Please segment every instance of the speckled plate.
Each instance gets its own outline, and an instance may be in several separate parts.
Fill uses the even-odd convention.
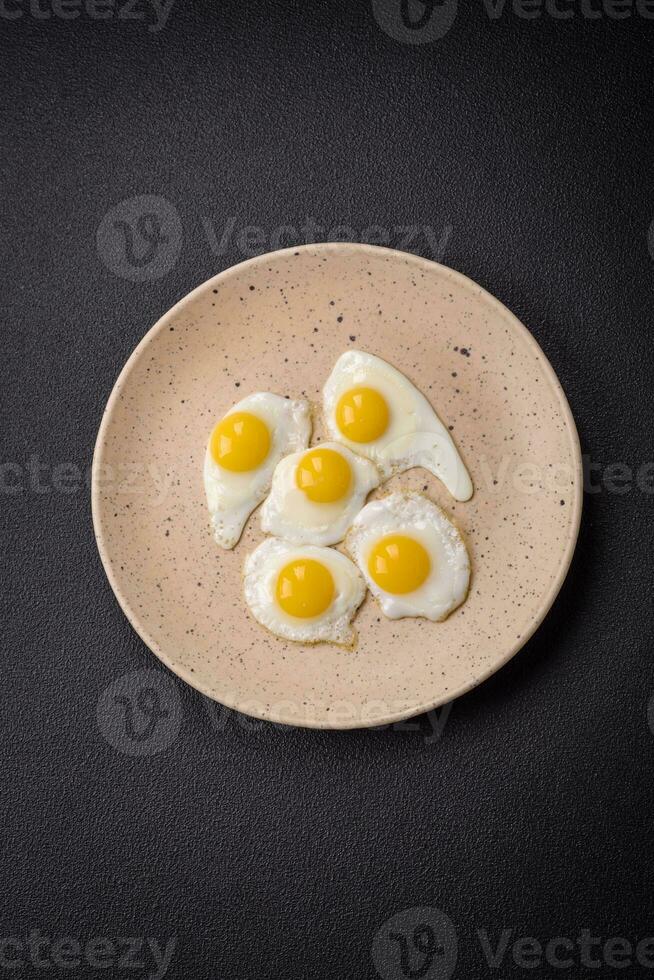
[[[127,617],[147,645],[175,673],[207,695],[253,716],[311,727],[349,728],[390,723],[449,701],[489,677],[521,648],[549,610],[569,567],[579,528],[582,484],[579,442],[569,407],[552,368],[529,332],[494,298],[465,277],[438,264],[400,252],[365,245],[323,244],[284,250],[247,261],[216,276],[183,299],[150,330],[128,360],[108,401],[95,448],[92,493],[95,533],[107,576]],[[353,652],[332,645],[300,646],[268,635],[250,616],[241,595],[244,556],[262,539],[256,512],[238,545],[231,553],[220,550],[211,537],[202,481],[202,463],[208,434],[216,420],[249,391],[266,390],[319,402],[322,387],[338,355],[352,346],[378,354],[406,374],[427,396],[451,431],[472,475],[476,492],[468,503],[456,503],[436,479],[421,469],[392,478],[383,490],[405,488],[423,490],[449,513],[466,535],[474,570],[468,600],[443,624],[419,620],[387,621],[369,595],[357,615],[358,645]],[[314,436],[324,435],[319,421]]]

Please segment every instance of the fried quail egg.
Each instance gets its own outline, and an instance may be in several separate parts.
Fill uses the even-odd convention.
[[[440,508],[422,495],[413,493],[394,493],[366,505],[358,515],[346,539],[346,548],[357,563],[372,593],[389,619],[408,617],[423,617],[433,621],[443,620],[465,600],[469,588],[470,566],[468,552],[460,533]]]
[[[384,478],[416,466],[424,467],[440,479],[455,499],[465,501],[472,496],[473,486],[465,465],[449,433],[427,400],[403,374],[379,357],[355,350],[349,350],[338,359],[324,388],[324,413],[331,437],[371,460],[378,466]]]
[[[220,546],[227,549],[233,548],[239,539],[248,516],[264,498],[270,488],[275,467],[284,454],[304,449],[308,444],[311,431],[309,403],[304,400],[292,400],[267,392],[258,392],[240,400],[215,426],[209,438],[204,461],[204,483],[208,508],[215,539]]]
[[[327,442],[316,447],[284,457],[278,464],[274,472],[271,491],[261,510],[261,526],[264,531],[298,544],[332,545],[342,540],[352,521],[363,505],[369,492],[379,485],[380,477],[376,466],[369,460],[355,454],[343,445]]]
[[[349,558],[332,549],[306,545],[294,545],[276,538],[268,538],[247,557],[244,568],[244,591],[246,603],[257,621],[275,635],[290,640],[307,643],[328,642],[350,646],[355,637],[350,623],[365,594],[365,584],[358,570]]]

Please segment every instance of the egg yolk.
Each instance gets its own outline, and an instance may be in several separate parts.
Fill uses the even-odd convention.
[[[332,602],[335,590],[332,575],[325,565],[312,559],[298,558],[283,567],[278,576],[276,590],[276,598],[279,605],[284,612],[293,617],[305,619],[315,617],[325,612]]]
[[[387,403],[382,394],[374,389],[366,387],[360,387],[346,391],[339,400],[336,409],[336,422],[341,433],[349,440],[359,443],[369,443],[381,437],[387,429],[389,422],[389,411]]]
[[[392,535],[379,540],[374,546],[368,558],[368,571],[374,582],[384,591],[391,594],[406,594],[414,591],[422,585],[430,573],[431,565],[429,554],[419,542],[412,538],[401,535]]]
[[[224,469],[234,472],[244,472],[256,469],[266,458],[270,449],[271,439],[268,427],[259,417],[247,412],[235,412],[222,419],[215,427],[210,438],[210,452],[214,461]]]
[[[342,454],[334,450],[326,448],[319,448],[307,452],[301,459],[296,469],[296,485],[305,493],[309,500],[316,503],[330,503],[342,499],[348,492],[351,481],[351,469],[349,463]]]

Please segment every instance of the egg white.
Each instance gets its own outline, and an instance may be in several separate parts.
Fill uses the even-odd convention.
[[[369,458],[377,465],[384,478],[417,466],[423,467],[439,478],[455,499],[465,501],[473,495],[473,484],[464,463],[449,433],[426,398],[402,373],[379,357],[357,350],[349,350],[339,357],[324,387],[324,414],[331,437],[359,454]],[[340,397],[350,389],[359,386],[371,387],[381,393],[387,402],[390,414],[389,426],[380,438],[368,443],[356,443],[345,438],[336,424],[336,410]]]
[[[267,392],[259,392],[246,397],[233,406],[227,415],[237,412],[250,412],[265,421],[270,433],[271,443],[268,455],[258,468],[245,472],[232,472],[221,467],[213,460],[208,443],[205,455],[203,476],[208,509],[215,540],[223,548],[232,549],[238,541],[248,517],[265,497],[271,485],[273,472],[280,459],[287,453],[301,450],[308,445],[311,432],[310,408],[307,400],[292,400]]]
[[[385,616],[392,620],[407,617],[423,617],[433,621],[442,621],[466,599],[470,578],[470,560],[465,544],[459,531],[439,507],[422,495],[414,493],[394,493],[366,505],[358,515],[345,541],[346,548],[359,567],[373,596],[377,599]],[[368,571],[368,562],[371,551],[379,540],[391,534],[405,535],[419,541],[429,554],[431,565],[430,573],[424,583],[412,593],[396,595],[383,591],[371,577]]]
[[[356,515],[363,505],[367,496],[380,482],[380,475],[375,465],[369,460],[357,455],[341,444],[326,442],[312,448],[330,449],[342,455],[349,464],[351,472],[351,483],[348,493],[339,501],[321,503],[313,502],[296,484],[296,468],[307,450],[285,456],[278,464],[274,472],[271,491],[261,510],[261,526],[263,531],[297,544],[331,545],[341,541]]]
[[[246,559],[244,566],[244,592],[246,603],[257,621],[273,634],[286,639],[306,643],[329,642],[350,646],[355,635],[351,625],[352,618],[365,596],[365,584],[358,570],[349,558],[332,549],[307,545],[299,546],[271,537],[262,542]],[[292,617],[285,613],[276,601],[276,587],[278,575],[284,566],[298,558],[312,559],[320,562],[328,568],[334,581],[335,596],[328,609],[318,616],[308,619]]]

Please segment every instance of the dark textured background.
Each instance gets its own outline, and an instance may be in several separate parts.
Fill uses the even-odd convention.
[[[654,23],[641,15],[522,19],[508,7],[493,21],[480,0],[461,9],[444,38],[404,44],[380,28],[369,2],[176,2],[165,29],[153,34],[142,20],[40,19],[26,7],[18,20],[0,16],[2,323],[2,578],[8,601],[2,657],[3,696],[0,760],[3,813],[0,937],[27,939],[31,929],[58,938],[178,937],[167,976],[181,978],[375,977],[372,940],[389,916],[416,905],[439,908],[452,919],[458,938],[456,977],[615,976],[612,966],[523,970],[510,957],[491,971],[476,934],[576,938],[582,929],[636,941],[654,934],[652,828],[654,729],[652,646],[652,496],[636,484],[636,471],[653,458],[652,307],[654,268],[647,235],[654,214],[652,112]],[[423,229],[453,227],[441,259],[493,292],[532,329],[562,381],[593,468],[577,554],[566,585],[544,625],[508,668],[454,705],[438,740],[424,717],[416,730],[324,733],[248,724],[172,680],[180,699],[179,733],[144,756],[115,748],[97,719],[103,691],[129,671],[161,667],[131,630],[108,586],[94,544],[86,479],[101,413],[119,370],[147,327],[192,287],[244,257],[235,237],[244,226],[259,225],[270,243],[280,225],[302,226],[310,217],[326,228],[348,224],[360,239],[377,223],[398,246],[404,224],[418,228],[409,249],[435,257]],[[110,208],[140,193],[162,195],[178,210],[184,231],[178,260],[165,276],[138,284],[112,274],[96,247],[96,229]],[[235,232],[221,254],[212,254],[205,227],[221,232],[233,220]],[[99,976],[147,976],[149,969],[123,970],[116,959]],[[632,481],[615,480],[615,463],[631,467]],[[38,975],[24,947],[24,975]],[[654,975],[636,964],[620,976]],[[97,975],[87,962],[75,975]]]

